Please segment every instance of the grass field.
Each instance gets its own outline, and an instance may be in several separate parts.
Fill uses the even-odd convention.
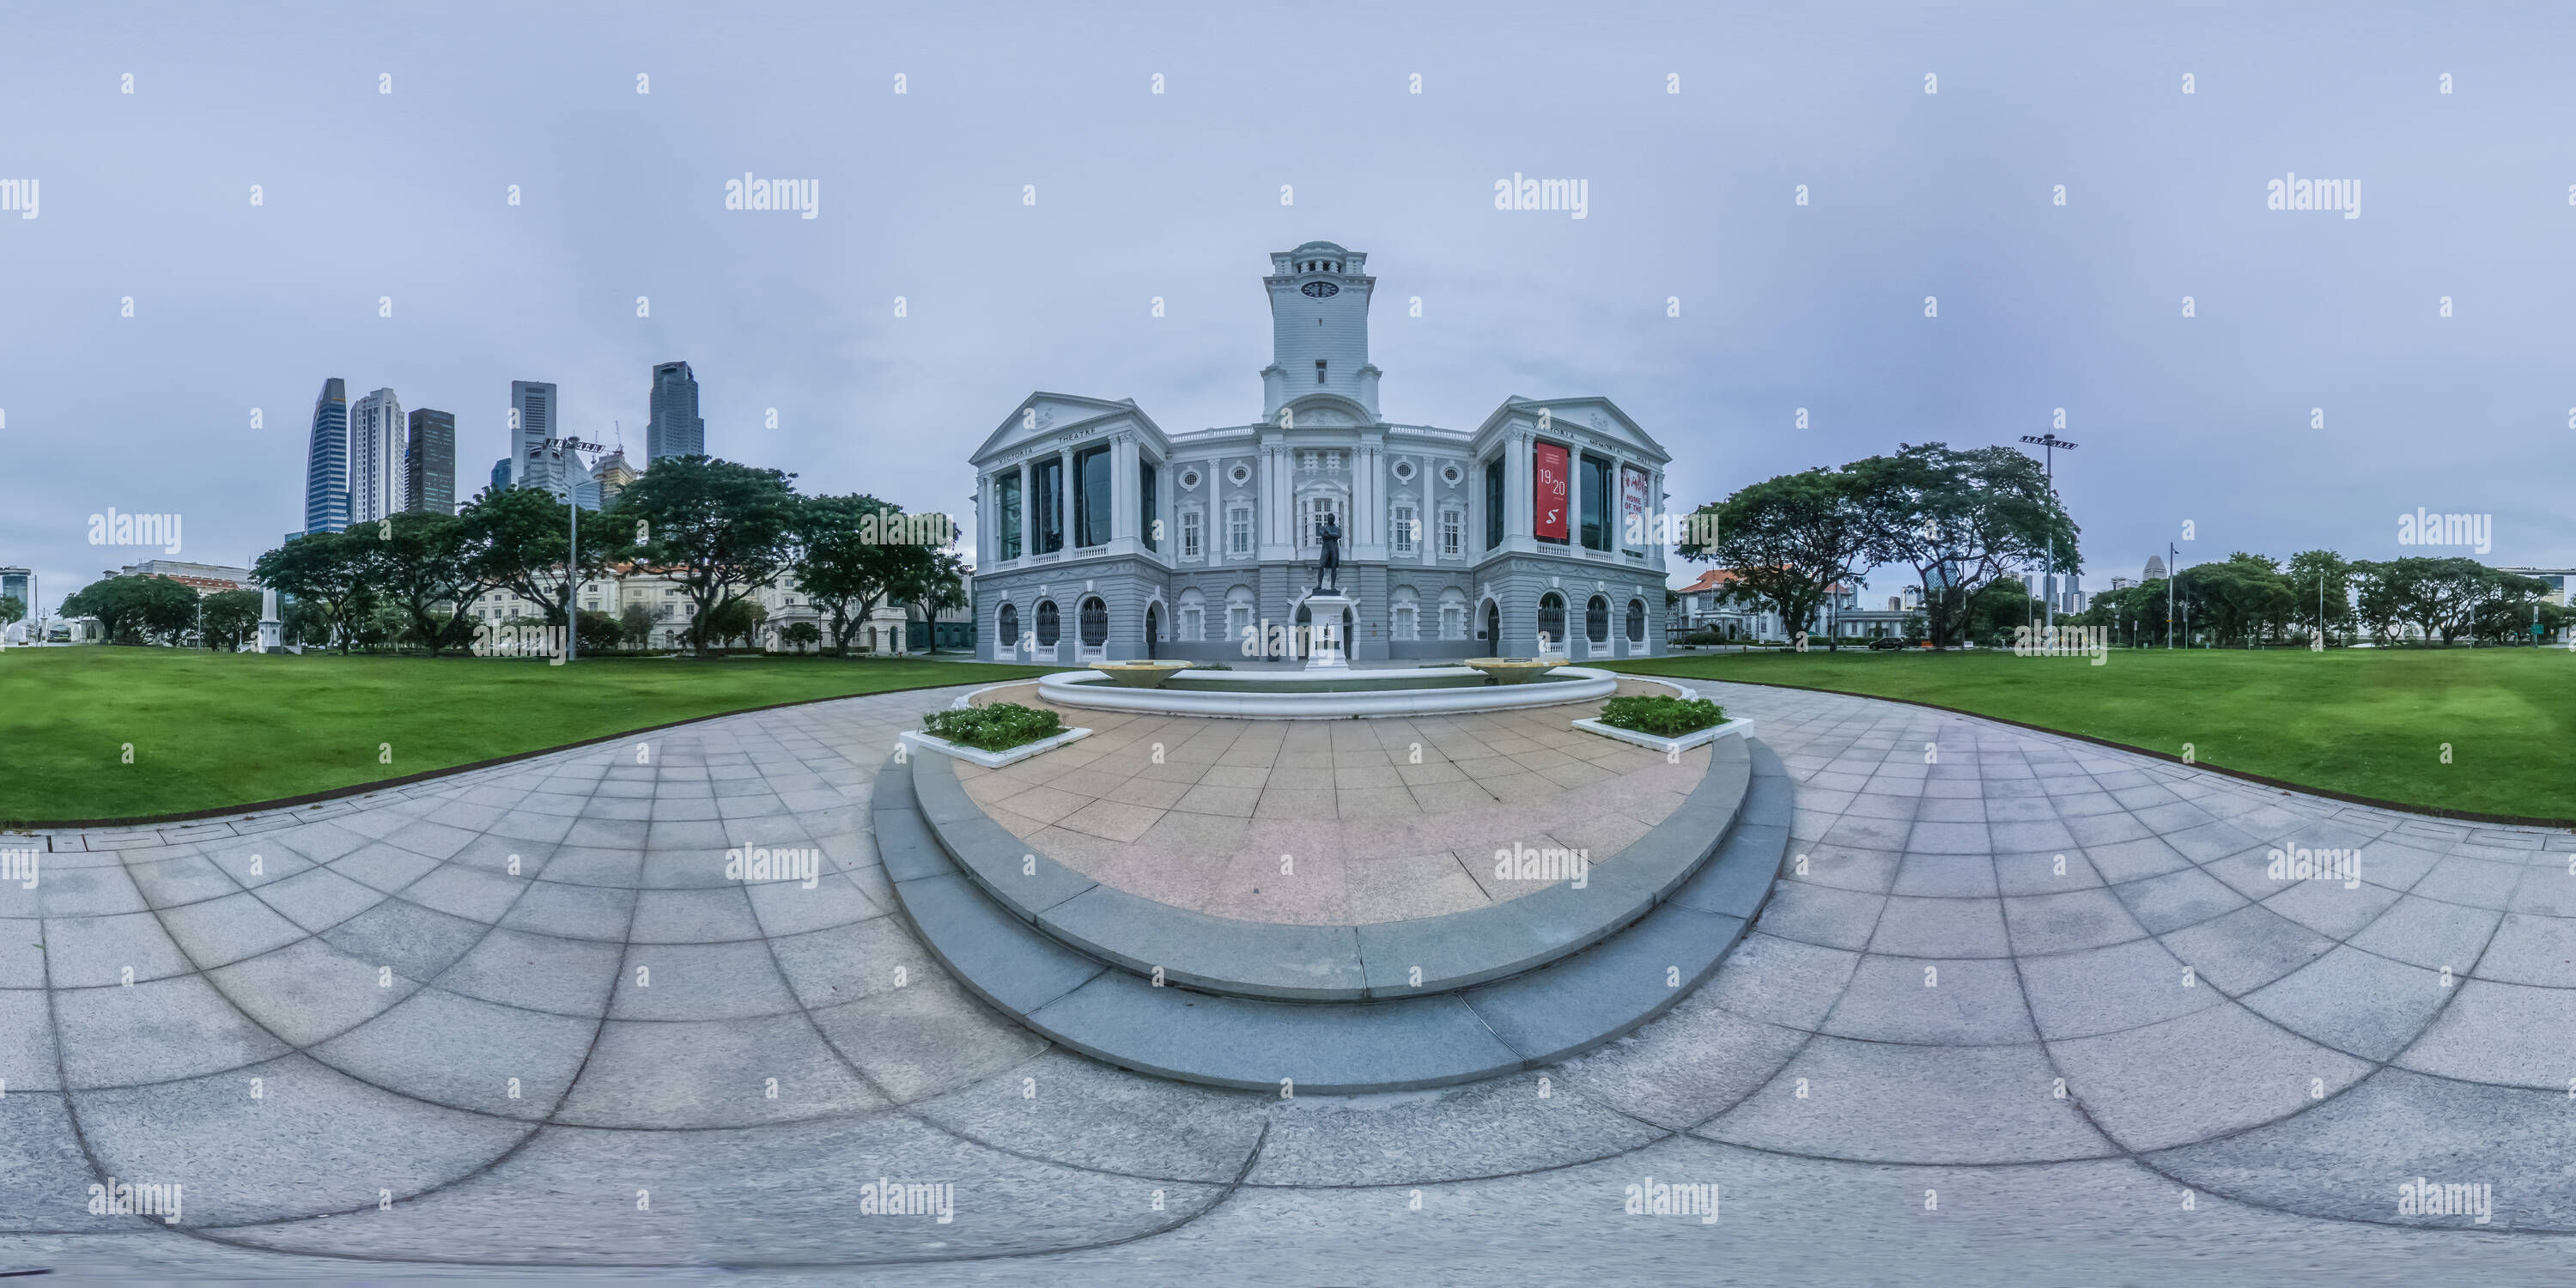
[[[1627,663],[1619,669],[1644,674],[1764,683],[1910,700],[2047,727],[2175,756],[2189,743],[2196,761],[2328,790],[2418,806],[2537,818],[2576,819],[2576,656],[2563,649],[2458,649],[2304,650],[2113,650],[2099,668],[2079,658],[2025,658],[1983,649],[1964,653],[1772,652],[1677,657]]]
[[[297,796],[536,750],[678,721],[766,705],[946,684],[995,682],[1040,674],[1044,668],[896,659],[595,659],[556,668],[541,660],[220,654],[160,648],[84,647],[0,651],[0,823],[158,816]],[[379,764],[379,744],[392,744],[391,765]]]

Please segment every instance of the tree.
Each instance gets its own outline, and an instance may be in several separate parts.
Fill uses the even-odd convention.
[[[903,569],[889,590],[890,599],[920,609],[929,628],[932,653],[936,651],[938,612],[966,605],[963,559],[954,552],[936,547],[914,546],[908,548],[915,552],[905,560]]]
[[[2331,550],[2313,549],[2292,555],[2285,574],[2296,603],[2292,619],[2313,635],[2321,633],[2330,639],[2339,632],[2351,632],[2358,622],[2351,602],[2351,589],[2358,565]]]
[[[1871,534],[1865,557],[1878,562],[1904,563],[1914,568],[1922,587],[1930,641],[1944,648],[1967,626],[1967,608],[1976,590],[2011,568],[2048,564],[2053,540],[2054,572],[2080,571],[2076,526],[2053,495],[2040,463],[2022,452],[2001,446],[1958,451],[1942,443],[1902,445],[1897,455],[1873,457],[1843,467],[1856,479],[1856,495]]]
[[[604,652],[616,649],[624,637],[624,626],[616,616],[599,610],[583,609],[578,612],[578,648],[584,652]]]
[[[361,538],[375,536],[370,577],[381,596],[405,616],[408,637],[426,646],[434,658],[445,646],[469,646],[474,617],[462,611],[487,585],[472,570],[474,553],[464,524],[456,516],[424,512],[402,512],[352,530]]]
[[[2268,631],[2285,624],[2297,603],[2294,595],[2272,559],[2240,551],[2231,554],[2227,560],[2196,565],[2175,575],[2176,591],[2191,605],[2186,620],[2197,622],[2219,642],[2244,641],[2249,648]]]
[[[199,635],[205,648],[236,652],[243,642],[255,635],[263,608],[263,597],[258,590],[232,590],[205,596],[198,605]]]
[[[2466,557],[2432,558],[2414,557],[2357,564],[2362,576],[2361,610],[2365,618],[2379,625],[2382,634],[2393,635],[2397,623],[2414,625],[2427,642],[2438,636],[2445,645],[2469,629],[2478,603],[2498,592],[2491,569]]]
[[[800,653],[807,648],[819,643],[823,634],[815,622],[799,620],[784,627],[782,637],[797,648]]]
[[[1847,473],[1813,469],[1749,485],[1713,506],[1702,506],[1690,528],[1696,534],[1714,530],[1713,541],[1688,540],[1680,547],[1683,557],[1711,561],[1737,574],[1724,598],[1770,606],[1793,635],[1814,622],[1836,583],[1857,579],[1874,533],[1860,498],[1861,481]]]
[[[253,567],[257,581],[322,610],[343,655],[347,654],[374,604],[374,551],[369,543],[376,530],[370,526],[361,532],[310,533],[290,538],[285,544],[262,555]]]
[[[745,598],[731,598],[709,614],[702,614],[693,625],[700,653],[706,651],[710,640],[720,643],[741,638],[748,643],[766,619],[766,608],[756,600]]]
[[[4,628],[23,620],[27,615],[27,605],[16,596],[0,595],[0,628]]]
[[[194,591],[172,579],[155,576],[119,576],[96,581],[64,601],[60,612],[66,617],[89,616],[99,619],[109,641],[141,645],[156,637],[173,644],[196,625],[198,598]]]
[[[797,504],[796,527],[797,554],[791,568],[798,588],[828,613],[835,654],[847,656],[850,627],[873,611],[901,571],[906,550],[918,548],[887,544],[882,540],[883,516],[902,513],[900,508],[867,495],[802,497]]]
[[[652,612],[640,603],[629,602],[619,613],[620,637],[628,646],[639,649],[649,646],[656,620]]]
[[[2000,646],[2013,644],[2016,628],[2028,628],[2040,614],[2039,599],[2030,595],[2022,582],[2008,578],[1997,578],[1978,589],[1968,600],[1964,637],[1973,640],[1985,640]]]
[[[596,580],[611,565],[632,556],[632,521],[595,511],[578,511],[578,547],[571,576],[565,569],[572,524],[565,505],[540,488],[488,489],[460,514],[458,538],[468,572],[480,585],[502,587],[539,606],[548,626],[565,627],[581,585]]]
[[[654,461],[650,471],[619,493],[613,514],[627,524],[641,524],[636,539],[643,560],[674,575],[697,609],[689,629],[695,651],[706,654],[716,613],[773,584],[791,567],[799,510],[789,474],[700,456],[683,456]]]
[[[328,645],[331,635],[331,618],[326,608],[291,597],[281,596],[282,643],[311,647]]]

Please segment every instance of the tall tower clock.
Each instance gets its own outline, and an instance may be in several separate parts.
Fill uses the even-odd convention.
[[[1265,279],[1274,321],[1274,361],[1263,373],[1265,393],[1264,421],[1276,425],[1280,408],[1317,393],[1336,394],[1364,406],[1370,420],[1378,419],[1378,369],[1369,363],[1367,323],[1374,278],[1364,274],[1365,256],[1329,242],[1315,241],[1273,255],[1273,273]]]

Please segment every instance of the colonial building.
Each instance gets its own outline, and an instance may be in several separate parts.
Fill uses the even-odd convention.
[[[1380,370],[1368,360],[1368,311],[1376,279],[1364,273],[1365,256],[1324,241],[1273,254],[1266,287],[1274,325],[1274,361],[1262,371],[1264,406],[1256,422],[1167,434],[1135,402],[1038,391],[1021,400],[970,458],[978,473],[976,651],[980,658],[1060,663],[1142,658],[1237,659],[1273,625],[1309,626],[1303,602],[1316,583],[1318,521],[1330,514],[1344,532],[1339,587],[1356,605],[1343,623],[1353,660],[1555,655],[1578,661],[1663,653],[1665,549],[1655,540],[1668,453],[1606,397],[1508,398],[1472,431],[1390,422],[1379,411]]]

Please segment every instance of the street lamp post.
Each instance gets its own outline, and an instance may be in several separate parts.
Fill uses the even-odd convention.
[[[568,515],[568,540],[566,570],[566,622],[565,661],[577,660],[578,592],[577,576],[578,488],[567,479],[565,485]],[[559,455],[584,451],[597,452],[606,450],[604,446],[568,437],[543,439],[543,446]]]
[[[2168,590],[2168,651],[2174,647],[2174,594],[2178,571],[2178,549],[2173,543],[2168,542]]]
[[[2053,484],[2053,451],[2059,449],[2074,450],[2079,444],[2058,438],[2052,432],[2037,436],[2023,435],[2021,442],[2042,446],[2051,502],[2056,502]],[[2053,638],[2054,620],[2054,563],[2053,544],[2054,526],[2052,521],[2049,532],[2047,564],[2043,569],[2043,581],[2042,586],[2048,638]]]

